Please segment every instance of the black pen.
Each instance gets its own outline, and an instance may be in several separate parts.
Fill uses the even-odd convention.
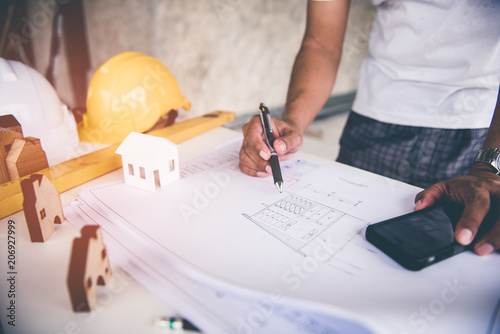
[[[262,103],[261,103],[259,107],[261,121],[267,144],[271,152],[271,156],[269,160],[271,166],[274,182],[276,186],[280,193],[282,192],[283,184],[282,174],[281,173],[278,156],[273,146],[274,144],[274,137],[273,133],[270,113],[267,107]]]

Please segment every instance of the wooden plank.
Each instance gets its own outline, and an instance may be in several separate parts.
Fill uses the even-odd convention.
[[[119,168],[122,166],[121,157],[114,152],[120,144],[113,144],[105,148],[64,162],[36,172],[36,173],[45,175],[54,185],[60,193],[96,178]],[[234,120],[235,116],[234,112],[217,111],[191,119],[149,132],[148,134],[166,138],[175,143],[179,143],[183,141],[198,135]],[[18,211],[22,210],[22,206],[23,198],[20,183],[23,179],[31,177],[29,174],[28,176],[4,183],[0,185],[0,218],[3,218]]]

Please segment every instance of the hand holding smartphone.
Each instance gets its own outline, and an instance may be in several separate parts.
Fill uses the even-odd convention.
[[[447,202],[394,218],[368,226],[366,232],[366,239],[408,270],[419,270],[433,264],[472,248],[475,241],[491,227],[494,221],[487,216],[481,225],[474,241],[468,246],[460,245],[454,238],[455,227],[463,211],[463,205],[452,202]]]

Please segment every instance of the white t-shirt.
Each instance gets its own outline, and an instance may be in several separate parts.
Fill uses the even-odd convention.
[[[356,112],[383,122],[405,125],[445,128],[485,128],[489,127],[496,102],[500,81],[500,0],[372,0],[378,6],[370,41],[370,56],[365,59],[361,69],[357,94],[353,107]]]

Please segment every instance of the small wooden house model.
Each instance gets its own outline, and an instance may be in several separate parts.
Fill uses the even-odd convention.
[[[0,116],[0,128],[5,131],[0,132],[0,143],[2,143],[7,153],[10,149],[10,147],[15,139],[19,139],[23,138],[22,127],[14,116],[9,114],[10,115],[4,115]]]
[[[33,174],[28,178],[21,181],[21,186],[24,199],[23,204],[23,208],[30,236],[31,242],[43,242],[47,240],[54,231],[54,224],[61,224],[64,219],[58,190],[50,181],[46,176],[39,174]]]
[[[15,139],[11,146],[6,158],[6,164],[11,180],[19,178],[41,170],[48,167],[48,161],[46,155],[41,146],[40,140],[38,138],[30,137],[25,137],[22,139]]]
[[[115,152],[122,156],[124,178],[126,183],[150,191],[155,191],[180,178],[179,167],[179,161],[178,157],[179,149],[177,145],[164,138],[133,132],[131,132],[118,148]]]
[[[7,168],[6,159],[12,145],[15,139],[22,139],[23,135],[21,126],[13,115],[2,115],[0,118],[0,184],[11,180],[8,169]]]
[[[111,272],[109,260],[105,246],[103,242],[102,233],[100,227],[95,225],[86,225],[81,230],[81,238],[74,238],[67,279],[67,284],[71,302],[74,312],[88,312],[92,310],[97,300],[97,285],[105,285],[111,276]]]

